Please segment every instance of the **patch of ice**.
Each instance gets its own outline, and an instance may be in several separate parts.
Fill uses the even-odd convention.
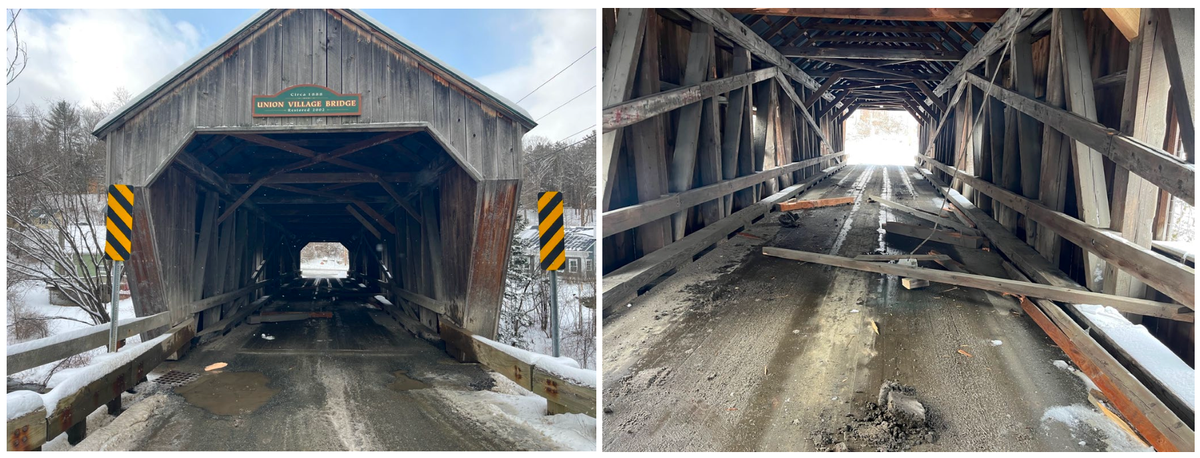
[[[41,395],[33,391],[21,390],[8,393],[6,398],[7,410],[7,420],[11,421],[36,410],[44,405]]]
[[[566,357],[560,357],[556,358],[548,355],[539,354],[507,345],[479,336],[472,336],[477,340],[509,355],[525,363],[545,370],[568,381],[592,388],[596,388],[597,384],[596,371],[592,370],[582,369],[576,360]]]
[[[1089,391],[1100,391],[1098,387],[1085,373],[1070,366],[1070,364],[1062,360],[1055,360],[1051,363],[1058,368],[1076,376],[1083,382]]]
[[[1003,342],[1000,340],[990,340],[990,345],[993,346],[1001,346]]]
[[[848,313],[859,313],[859,310],[857,309],[853,309]]]
[[[1133,437],[1103,414],[1088,406],[1080,405],[1071,405],[1067,406],[1054,406],[1047,409],[1041,419],[1043,423],[1056,421],[1064,424],[1073,430],[1079,431],[1083,426],[1099,433],[1101,439],[1107,446],[1107,451],[1128,452],[1145,452],[1154,451],[1152,447],[1144,446],[1140,440]]]
[[[1130,355],[1142,365],[1150,376],[1160,382],[1191,409],[1195,409],[1195,370],[1184,362],[1173,352],[1147,331],[1144,326],[1132,324],[1115,309],[1100,305],[1080,304],[1075,306],[1094,326],[1098,328],[1119,347]]]
[[[261,333],[261,338],[268,341],[271,341],[275,339],[275,337],[265,333],[263,333],[262,335]]]

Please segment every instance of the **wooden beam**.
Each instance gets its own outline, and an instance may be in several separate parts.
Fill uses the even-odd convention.
[[[821,142],[822,148],[832,148],[822,129],[807,109],[798,109],[805,121]],[[798,106],[801,106],[801,101],[789,82],[781,75],[776,75],[776,81],[790,100]]]
[[[70,331],[45,338],[7,345],[6,365],[7,375],[10,375],[69,357],[97,348],[103,347],[108,343],[110,323]],[[144,332],[166,326],[170,324],[170,312],[162,312],[151,316],[121,319],[118,328],[118,340],[122,340]]]
[[[897,21],[974,22],[994,23],[1005,13],[1005,8],[726,8],[730,12],[736,14],[757,14],[773,16],[809,17],[844,19]]]
[[[647,20],[647,13],[645,9],[637,8],[623,8],[617,11],[616,31],[609,47],[609,55],[602,79],[603,88],[602,92],[603,106],[609,107],[629,99],[632,94],[640,56]],[[617,157],[623,143],[623,132],[619,129],[603,132],[601,156],[602,180],[601,184],[603,195],[602,210],[610,208],[610,201],[617,171]]]
[[[379,175],[375,175],[374,177],[377,183],[392,197],[394,201],[419,223],[422,223],[422,219],[418,213],[404,197],[399,194],[391,182]]]
[[[664,138],[669,117],[661,116],[645,122],[632,125],[626,141],[627,157],[631,160],[638,203],[657,199],[668,193],[667,162],[666,146]],[[650,95],[660,93],[662,86],[660,64],[659,39],[643,40],[641,63],[638,67],[637,84],[634,95]],[[663,218],[636,228],[637,249],[644,255],[657,250],[674,240],[669,219]],[[645,34],[657,38],[662,19],[650,9],[651,20],[647,21]],[[749,56],[747,52],[747,69]]]
[[[1108,230],[1095,228],[1066,214],[1048,209],[1040,204],[929,158],[918,155],[919,160],[959,179],[972,187],[1055,232],[1087,251],[1094,253],[1110,263],[1114,263],[1137,278],[1190,308],[1195,305],[1195,274],[1193,269],[1131,242]]]
[[[852,59],[887,60],[908,60],[913,59],[931,61],[957,61],[964,58],[964,54],[950,51],[916,48],[870,47],[851,47],[843,46],[831,47],[795,46],[781,46],[775,48],[780,54],[786,57],[795,57],[812,59],[825,58]]]
[[[379,240],[383,239],[381,233],[363,216],[355,209],[353,205],[348,205],[344,208],[348,213],[361,223],[367,230]]]
[[[774,247],[763,247],[763,254],[769,256],[901,277],[914,278],[939,283],[972,288],[1000,293],[1006,293],[1069,302],[1107,305],[1120,310],[1179,321],[1194,322],[1194,313],[1187,308],[1174,304],[1096,293],[1083,288],[1060,287],[994,277],[916,267],[909,267],[896,264],[861,261],[842,257]]]
[[[813,70],[808,73],[813,77],[818,78],[830,77],[833,73],[840,73],[844,79],[848,80],[869,81],[880,81],[873,84],[894,84],[906,82],[914,78],[926,81],[939,81],[947,74],[934,72],[932,73],[920,73],[908,71],[903,73],[910,73],[910,75],[901,76],[889,73],[885,73],[874,71],[878,69],[885,69],[886,67],[867,66],[872,70]],[[818,59],[811,59],[833,63],[829,59],[822,58]],[[844,61],[847,62],[858,63],[853,61]],[[858,64],[866,66],[866,64]],[[836,59],[833,61],[840,61]]]
[[[993,86],[990,90],[992,97],[1046,124],[1108,157],[1120,166],[1141,176],[1190,204],[1194,204],[1195,167],[1160,149],[1149,145],[1095,122],[1037,100],[1030,99],[998,86]],[[966,81],[988,91],[989,82],[976,75],[968,74]]]
[[[812,90],[816,90],[819,86],[814,79],[803,71],[788,59],[780,54],[747,26],[724,10],[712,9],[687,8],[683,10],[696,19],[712,25],[714,29],[736,44],[750,51],[764,61],[780,69],[783,74],[789,78]],[[833,100],[833,95],[822,96],[827,100]]]
[[[818,199],[806,200],[792,199],[776,204],[775,211],[785,212],[789,211],[819,208],[842,205],[851,204],[857,199],[853,196],[842,197]]]
[[[388,173],[379,175],[367,173],[355,172],[351,173],[286,173],[272,176],[265,179],[264,184],[316,184],[333,183],[344,184],[373,183],[377,182],[376,176],[393,183],[410,181],[413,177],[413,173]],[[242,185],[255,183],[258,179],[253,174],[226,174],[221,176],[231,185]]]
[[[691,261],[695,255],[770,212],[771,207],[776,203],[792,197],[810,188],[818,182],[838,171],[842,166],[831,167],[812,177],[803,183],[794,185],[767,198],[731,214],[731,215],[688,235],[684,238],[657,251],[636,260],[604,276],[602,283],[603,287],[603,301],[606,313],[623,307],[638,296],[643,287],[672,270]]]
[[[1194,135],[1195,91],[1195,11],[1191,8],[1154,9],[1163,32],[1162,39],[1167,58],[1167,67],[1171,82],[1171,90],[1179,125],[1179,132],[1185,151],[1194,156],[1195,152]]]
[[[271,169],[252,184],[250,188],[234,201],[218,219],[218,223],[222,223],[260,187],[269,179],[274,176],[324,162],[368,173],[378,173],[375,169],[339,159],[340,157],[401,138],[415,132],[413,131],[400,131],[380,134],[358,142],[344,146],[328,153],[317,153],[312,150],[257,134],[240,133],[230,134],[236,138],[303,156],[307,159]]]
[[[825,82],[820,87],[806,98],[803,103],[803,109],[808,109],[818,100],[820,100],[821,96],[825,93],[835,84],[841,80],[841,75],[836,73],[825,80]]]
[[[682,108],[677,121],[675,147],[671,157],[669,175],[669,192],[686,192],[692,186],[698,153],[702,105],[692,104]],[[688,49],[687,60],[682,82],[686,86],[696,85],[704,81],[710,69],[709,61],[714,43],[712,27],[705,22],[693,23]],[[683,211],[672,216],[672,222],[674,241],[684,237],[687,215]]]
[[[1067,107],[1070,111],[1090,121],[1098,121],[1087,39],[1082,10],[1074,9],[1061,9],[1056,11],[1062,32],[1059,37],[1062,42],[1063,73]],[[1077,207],[1081,220],[1095,227],[1110,228],[1110,207],[1102,155],[1088,147],[1086,143],[1076,140],[1071,142],[1072,150]],[[1087,253],[1083,263],[1086,272],[1104,272],[1103,260],[1094,254]],[[1097,275],[1087,275],[1087,287],[1099,291],[1102,287]]]
[[[603,114],[603,132],[607,133],[619,128],[631,125],[662,114],[741,88],[774,77],[779,71],[773,67],[686,86],[645,96],[605,108]]]
[[[1100,8],[1127,40],[1131,41],[1139,35],[1139,21],[1141,8]]]
[[[837,35],[835,36],[818,36],[810,38],[808,42],[826,42],[849,43],[924,43],[937,45],[941,42],[937,38],[926,36],[892,36],[870,35]]]
[[[925,82],[919,79],[913,79],[912,82],[916,88],[922,92],[933,104],[937,106],[940,112],[945,112],[948,108],[947,104],[938,96],[932,92],[932,91]]]
[[[891,34],[930,34],[939,33],[943,30],[935,26],[905,25],[880,25],[858,24],[816,23],[805,26],[805,29],[817,31],[848,32],[874,33]]]
[[[984,62],[986,58],[1004,47],[1014,32],[1023,30],[1043,15],[1048,10],[1041,8],[1011,8],[1000,18],[979,43],[970,50],[938,85],[934,90],[935,94],[942,96],[962,78],[968,72]]]
[[[895,202],[873,195],[868,195],[869,199],[878,203],[883,206],[898,210],[911,216],[931,222],[937,225],[948,227],[958,231],[965,235],[969,235],[974,236],[978,235],[978,231],[966,225],[951,219],[943,217],[926,212]]]
[[[232,198],[239,195],[229,183],[225,181],[222,177],[210,168],[201,163],[193,156],[189,154],[178,154],[175,159],[175,163],[200,183],[218,192],[227,197]],[[295,236],[290,230],[279,223],[269,214],[264,211],[254,201],[244,202],[246,208],[283,233],[289,236]]]
[[[923,255],[913,254],[903,254],[899,255],[860,255],[853,258],[854,260],[861,261],[880,262],[909,259],[917,261],[944,261],[952,259],[948,255],[936,254]]]
[[[744,121],[750,119],[750,108],[749,101],[752,97],[750,86],[732,90],[728,96],[729,103],[727,108],[722,139],[722,155],[723,177],[726,181],[735,179],[738,175],[738,166],[741,154],[750,154],[740,148],[744,140],[742,134]],[[751,57],[749,51],[744,48],[737,47],[731,51],[732,57],[732,72],[737,75],[743,74],[749,71],[751,67]],[[725,212],[724,216],[728,216],[732,211],[734,203],[732,195],[727,194],[722,198],[725,202]]]
[[[1125,82],[1121,119],[1121,132],[1151,145],[1163,145],[1166,137],[1169,112],[1170,84],[1158,18],[1148,13],[1147,19],[1141,22],[1138,37],[1131,40],[1127,70],[1129,77]],[[1113,172],[1111,218],[1111,227],[1121,233],[1122,237],[1145,248],[1152,247],[1154,221],[1160,189],[1141,177],[1122,168],[1116,168]],[[1104,271],[1103,293],[1144,298],[1145,285],[1110,264]]]
[[[974,37],[970,31],[966,29],[960,24],[956,22],[947,22],[946,24],[949,29],[961,37],[968,43],[973,46],[976,46],[978,44],[978,40],[974,38]]]

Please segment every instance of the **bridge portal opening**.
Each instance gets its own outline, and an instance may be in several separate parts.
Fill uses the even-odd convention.
[[[310,242],[300,250],[300,269],[302,278],[346,278],[349,268],[349,252],[345,246],[337,242]]]
[[[914,155],[918,154],[919,124],[908,112],[901,110],[869,109],[858,109],[845,121],[845,150],[850,164],[898,165],[909,166],[915,165]]]

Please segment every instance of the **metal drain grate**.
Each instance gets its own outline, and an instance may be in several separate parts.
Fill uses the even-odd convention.
[[[162,385],[176,386],[181,386],[196,380],[200,374],[183,372],[172,370],[155,379],[155,383]]]

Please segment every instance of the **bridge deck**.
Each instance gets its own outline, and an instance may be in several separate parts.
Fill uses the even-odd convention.
[[[1085,383],[1053,362],[1069,360],[1029,318],[1015,314],[1017,302],[977,290],[935,284],[920,290],[905,290],[898,278],[762,256],[761,246],[773,246],[853,257],[865,254],[908,254],[919,241],[881,234],[883,222],[927,223],[865,199],[871,194],[931,212],[941,205],[936,192],[909,167],[860,165],[847,167],[802,197],[806,199],[859,196],[856,205],[802,210],[799,228],[781,228],[774,213],[664,281],[628,308],[606,318],[604,332],[605,403],[614,411],[605,417],[605,450],[739,450],[814,451],[814,430],[837,434],[850,414],[861,415],[864,402],[874,401],[883,380],[893,380],[915,387],[935,426],[936,442],[917,446],[914,450],[1103,450],[1108,446],[1085,418],[1074,430],[1043,416],[1084,411],[1069,406],[1090,406]],[[992,276],[1005,276],[990,253],[929,242],[920,253],[934,248]]]
[[[459,364],[438,348],[409,334],[384,312],[366,303],[366,296],[334,300],[340,280],[309,280],[270,307],[270,311],[332,312],[332,318],[241,325],[219,339],[191,350],[181,360],[162,364],[151,377],[171,370],[202,375],[193,383],[163,391],[128,407],[132,410],[150,407],[154,409],[142,431],[119,433],[127,436],[120,448],[142,450],[428,450],[552,449],[543,435],[519,425],[494,425],[475,417],[450,399],[468,399],[472,392],[490,389],[495,381],[476,364]],[[206,372],[204,367],[221,362],[229,364],[221,370]],[[140,416],[128,411],[117,420]],[[358,282],[345,280],[347,287]]]

